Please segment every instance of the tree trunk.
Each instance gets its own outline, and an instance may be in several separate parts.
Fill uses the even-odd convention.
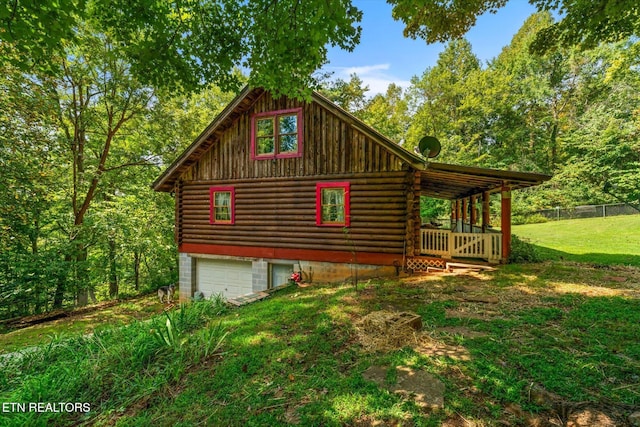
[[[66,270],[58,274],[56,288],[54,295],[53,309],[58,309],[62,308],[62,306],[64,299],[64,295],[66,288],[66,282],[67,276]],[[67,254],[64,259],[64,264],[68,266],[71,261],[71,255]]]
[[[86,263],[88,255],[88,249],[78,242],[77,247],[77,252],[74,260],[75,262],[75,277],[74,277],[77,288],[76,300],[78,306],[85,306],[88,304],[89,296],[89,283],[87,283],[88,274],[86,270]]]
[[[134,250],[134,286],[136,291],[140,290],[139,289],[140,264],[141,262],[140,252],[138,250]]]
[[[38,259],[38,250],[39,227],[39,223],[38,219],[34,219],[33,229],[29,236],[31,244],[31,253],[33,261],[37,265],[39,264]],[[42,311],[42,307],[43,303],[42,298],[42,281],[37,278],[36,279],[33,284],[34,288],[34,313],[39,315]]]
[[[559,126],[557,121],[554,121],[552,128],[550,139],[550,160],[549,171],[551,172],[555,171],[556,166],[557,162],[557,138],[558,130]]]
[[[119,289],[118,288],[117,272],[116,255],[116,243],[114,237],[109,237],[108,246],[109,244],[109,262],[110,266],[109,275],[109,294],[111,298],[117,298]]]

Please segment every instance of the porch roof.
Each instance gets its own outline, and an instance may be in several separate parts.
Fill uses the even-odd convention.
[[[500,191],[504,184],[512,189],[518,189],[538,185],[550,179],[552,177],[544,174],[509,171],[475,167],[455,165],[443,163],[429,162],[420,173],[421,194],[428,197],[450,200],[454,200],[480,194],[485,191],[492,192]]]

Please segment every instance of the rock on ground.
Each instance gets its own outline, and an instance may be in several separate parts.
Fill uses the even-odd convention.
[[[396,367],[396,372],[397,380],[395,384],[389,384],[386,380],[387,368],[379,366],[372,366],[363,373],[363,377],[367,380],[375,382],[379,386],[393,392],[414,400],[417,405],[424,408],[433,409],[438,409],[444,407],[444,395],[445,387],[443,383],[433,375],[423,371],[403,366]]]

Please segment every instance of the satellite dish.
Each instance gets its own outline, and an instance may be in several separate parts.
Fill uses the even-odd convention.
[[[435,158],[439,154],[441,149],[441,145],[438,139],[432,136],[424,136],[419,142],[418,148],[420,152],[424,157],[431,158]]]

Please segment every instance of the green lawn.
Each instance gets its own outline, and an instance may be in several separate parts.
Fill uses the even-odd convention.
[[[0,354],[13,352],[25,347],[36,346],[48,343],[54,338],[61,338],[70,337],[92,333],[98,327],[128,324],[136,320],[143,320],[163,311],[163,306],[155,295],[148,295],[119,303],[120,304],[94,310],[88,310],[76,315],[72,310],[67,316],[57,320],[51,321],[20,329],[5,331],[0,332]]]
[[[555,221],[539,224],[531,224],[514,226],[512,232],[538,246],[545,257],[557,260],[567,260],[600,264],[614,264],[640,266],[640,215],[630,215],[601,218],[593,218]]]
[[[412,425],[421,426],[458,425],[549,425],[549,420],[564,420],[573,409],[589,407],[603,410],[622,426],[630,412],[640,405],[640,309],[640,269],[553,261],[538,264],[508,265],[489,273],[448,276],[415,276],[404,279],[367,281],[358,286],[316,284],[307,288],[288,287],[265,300],[232,310],[213,302],[199,302],[157,317],[118,328],[97,328],[93,336],[61,342],[28,355],[0,369],[0,402],[88,402],[92,407],[90,413],[46,413],[2,414],[6,425],[55,425],[180,426],[203,425],[247,426],[310,425]],[[363,378],[363,374],[372,364],[388,368],[387,382],[395,382],[394,367],[406,366],[435,375],[446,385],[444,409],[432,411],[418,407],[413,400],[390,392]],[[422,316],[423,330],[393,348],[373,351],[362,338],[360,323],[365,315],[378,310],[413,311]]]

